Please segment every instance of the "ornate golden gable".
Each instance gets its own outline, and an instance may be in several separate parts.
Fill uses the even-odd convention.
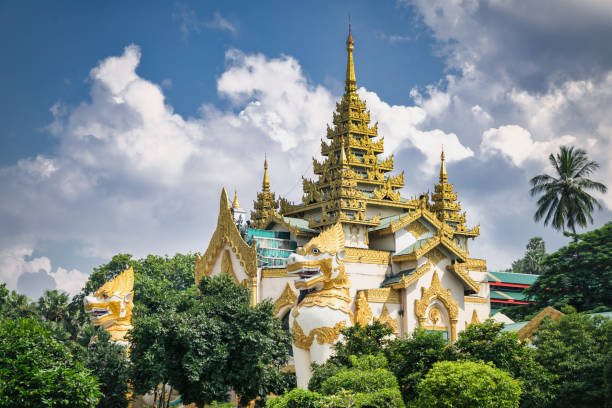
[[[420,327],[424,327],[426,319],[426,313],[428,308],[434,300],[438,300],[443,304],[447,311],[451,322],[451,339],[452,341],[456,340],[456,325],[459,311],[457,302],[453,300],[450,290],[442,287],[437,271],[434,270],[430,287],[426,289],[422,286],[421,291],[421,298],[415,300],[415,314],[418,319]]]
[[[211,239],[208,247],[203,255],[196,254],[195,280],[197,285],[203,276],[209,275],[211,268],[224,246],[228,243],[233,253],[237,257],[249,278],[256,278],[257,274],[257,255],[255,247],[249,246],[243,239],[235,224],[230,210],[228,196],[224,187],[221,194],[218,220],[216,229]]]

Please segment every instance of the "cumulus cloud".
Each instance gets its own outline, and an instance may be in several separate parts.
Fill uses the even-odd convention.
[[[9,252],[2,264],[2,279],[11,280],[13,286],[24,273],[43,272],[54,279],[58,288],[72,292],[82,285],[84,273],[64,268],[47,265],[37,270],[30,256],[40,240],[78,241],[82,255],[105,259],[119,252],[128,252],[136,256],[204,250],[214,226],[220,188],[238,189],[241,201],[246,207],[260,186],[264,153],[268,155],[272,188],[280,195],[296,201],[301,198],[301,175],[311,176],[312,156],[319,155],[320,143],[339,97],[326,88],[307,81],[298,61],[288,55],[274,58],[229,49],[226,55],[227,68],[217,81],[219,95],[231,103],[227,110],[208,104],[202,105],[197,117],[186,118],[175,113],[165,99],[163,88],[138,74],[141,52],[137,45],[129,45],[121,55],[106,58],[90,71],[91,87],[90,98],[76,106],[53,105],[54,120],[49,129],[60,143],[57,155],[21,159],[17,164],[0,169],[0,186],[6,194],[0,205],[0,222],[7,230],[0,239],[0,248],[8,248],[21,241],[24,252]],[[472,151],[462,146],[454,134],[433,130],[421,130],[421,125],[428,114],[422,107],[391,106],[363,88],[360,93],[368,102],[374,119],[379,120],[389,153],[411,147],[424,155],[428,172],[437,161],[443,143],[451,161],[472,155]]]
[[[6,283],[8,289],[13,290],[17,290],[20,279],[24,274],[32,274],[36,275],[41,273],[51,278],[55,283],[55,287],[48,287],[45,289],[52,289],[56,288],[66,292],[71,295],[74,295],[80,291],[87,279],[88,275],[75,269],[68,271],[66,269],[59,267],[54,271],[52,269],[51,261],[47,256],[32,257],[33,249],[25,247],[9,247],[0,251],[0,278],[2,282]],[[42,295],[42,291],[28,291],[28,288],[18,288],[23,289],[31,296],[36,297]]]
[[[528,131],[516,125],[510,125],[497,128],[492,128],[484,132],[480,149],[483,155],[490,153],[499,152],[510,159],[515,165],[520,167],[526,159],[541,160],[547,160],[548,154],[551,152],[557,151],[560,146],[572,144],[575,140],[573,136],[566,135],[550,141],[544,142],[535,142]]]
[[[447,63],[448,73],[442,81],[411,91],[414,101],[428,113],[421,126],[456,134],[462,144],[476,152],[476,160],[464,161],[451,170],[468,179],[458,182],[467,194],[460,192],[469,219],[482,223],[482,237],[474,242],[472,249],[474,256],[488,257],[490,268],[507,267],[511,260],[521,256],[524,244],[530,236],[539,235],[546,239],[551,250],[564,243],[555,232],[533,222],[534,200],[527,195],[529,179],[536,174],[551,171],[547,158],[563,144],[572,144],[583,149],[603,167],[592,177],[607,184],[612,178],[612,120],[607,108],[612,102],[612,43],[601,41],[612,34],[612,2],[601,0],[591,0],[583,2],[538,0],[526,2],[515,0],[502,1],[488,0],[448,1],[442,0],[407,0],[401,3],[415,7],[437,43],[434,51]],[[607,209],[594,214],[596,227],[612,217],[612,191],[601,197]]]

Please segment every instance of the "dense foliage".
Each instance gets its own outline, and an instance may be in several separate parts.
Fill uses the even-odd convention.
[[[508,373],[493,366],[481,363],[466,361],[443,361],[435,364],[418,386],[418,396],[413,406],[432,408],[488,408],[492,407],[501,408],[518,408],[521,389],[519,380],[512,379]]]
[[[538,362],[557,377],[555,384],[555,398],[550,407],[598,407],[605,408],[612,407],[612,320],[604,317],[573,313],[562,317],[557,323],[548,318],[542,322],[533,341],[536,348],[535,355]]]
[[[365,408],[369,407],[386,408],[400,408],[404,406],[396,377],[387,369],[388,365],[387,360],[381,353],[377,355],[348,356],[349,365],[341,367],[337,365],[338,371],[324,379],[317,391],[294,390],[282,396],[269,400],[266,406],[276,408],[344,407]]]
[[[518,341],[518,334],[514,332],[503,332],[504,325],[488,320],[481,324],[472,325],[459,334],[458,339],[454,345],[462,358],[466,360],[492,362],[496,367],[509,373],[513,378],[522,380],[522,391],[520,407],[529,408],[545,407],[554,397],[553,382],[555,377],[535,360],[535,350],[529,347],[527,343]]]
[[[101,395],[97,380],[67,345],[56,339],[52,332],[45,327],[44,323],[32,318],[19,318],[0,320],[0,407],[75,407],[94,408]]]
[[[544,225],[551,223],[552,227],[558,230],[568,228],[575,234],[577,226],[587,227],[587,221],[593,223],[591,212],[596,208],[601,208],[600,203],[588,193],[589,190],[603,193],[607,192],[607,187],[601,183],[593,181],[588,178],[600,165],[594,161],[589,160],[584,150],[566,146],[562,146],[557,154],[549,154],[549,161],[555,172],[555,176],[544,174],[533,177],[530,181],[532,187],[530,191],[531,196],[541,195],[537,202],[538,207],[534,217],[536,221],[544,219]]]
[[[250,307],[248,289],[235,283],[229,275],[221,275],[213,278],[205,277],[201,280],[198,294],[193,288],[165,296],[166,302],[152,313],[150,309],[137,305],[133,319],[134,328],[130,334],[134,386],[137,393],[144,393],[154,388],[157,384],[168,384],[181,395],[185,403],[195,402],[199,405],[225,399],[230,390],[234,390],[241,398],[241,404],[246,405],[255,397],[264,397],[272,391],[278,391],[278,384],[284,380],[279,368],[286,363],[289,355],[290,339],[280,320],[274,316],[274,306],[269,302],[263,302],[254,307]]]
[[[609,310],[612,306],[612,223],[608,223],[601,228],[582,234],[575,235],[576,240],[545,257],[542,263],[545,270],[533,285],[525,291],[535,303],[535,309],[540,310],[546,306],[550,306],[559,309],[566,305],[571,305],[579,311],[591,311],[597,308]]]
[[[546,254],[545,243],[541,237],[534,237],[529,239],[524,257],[513,262],[511,270],[514,273],[520,273],[540,275],[543,271],[542,260]]]

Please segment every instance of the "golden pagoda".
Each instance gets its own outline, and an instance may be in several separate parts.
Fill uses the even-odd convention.
[[[484,321],[491,310],[485,259],[469,258],[468,241],[479,235],[479,226],[469,229],[453,186],[448,181],[444,150],[441,155],[440,174],[432,195],[424,193],[410,199],[401,196],[400,190],[404,185],[404,173],[393,175],[394,163],[393,156],[384,157],[384,140],[378,133],[378,125],[370,123],[370,114],[357,92],[354,59],[355,42],[350,29],[346,43],[347,63],[344,94],[336,106],[331,125],[327,127],[326,140],[321,142],[321,161],[313,158],[314,179],[303,179],[302,203],[291,203],[280,197],[278,201],[270,188],[267,158],[264,162],[262,189],[254,202],[250,227],[245,234],[240,234],[231,219],[226,192],[222,192],[217,229],[204,255],[197,262],[198,276],[228,273],[251,290],[252,304],[269,298],[274,302],[277,316],[285,321],[294,333],[294,359],[299,386],[307,385],[311,362],[322,364],[329,355],[341,329],[357,322],[364,325],[377,320],[387,324],[397,336],[409,335],[416,328],[439,331],[452,342],[470,321]]]
[[[263,224],[268,217],[278,209],[278,201],[275,200],[275,194],[270,189],[270,183],[268,173],[268,165],[267,158],[264,159],[264,174],[262,184],[262,191],[257,194],[257,199],[254,203],[254,210],[251,214],[251,225],[255,228],[263,228]]]

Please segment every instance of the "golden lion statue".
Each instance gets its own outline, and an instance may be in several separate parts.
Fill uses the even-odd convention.
[[[85,311],[91,315],[90,320],[93,325],[100,326],[107,330],[110,333],[112,340],[128,346],[125,336],[132,327],[131,320],[133,304],[134,270],[130,267],[110,281],[105,283],[95,292],[89,296],[85,296],[84,301],[84,305]]]
[[[300,277],[294,282],[297,289],[309,291],[291,313],[290,326],[295,336],[293,345],[295,368],[299,387],[306,387],[311,376],[310,365],[314,362],[322,365],[332,353],[332,345],[340,335],[340,330],[352,324],[351,299],[349,294],[350,282],[346,274],[344,265],[345,245],[344,230],[339,222],[314,238],[288,258],[287,272]]]

